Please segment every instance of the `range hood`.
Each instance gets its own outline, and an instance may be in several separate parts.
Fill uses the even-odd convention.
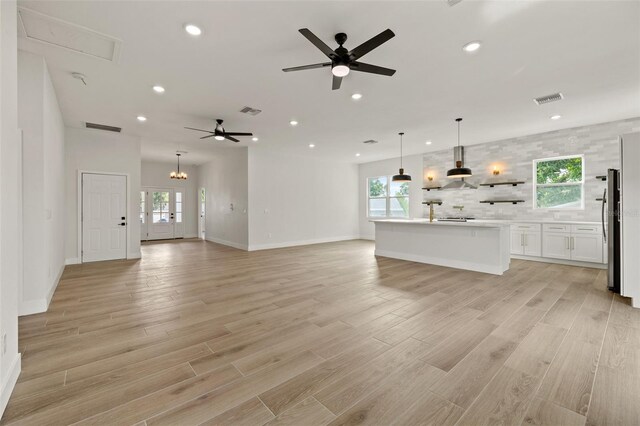
[[[456,167],[447,171],[447,176],[456,179],[442,187],[441,190],[466,189],[477,189],[477,187],[465,181],[464,177],[456,178],[456,176],[463,176],[467,177],[472,175],[471,170],[468,168],[464,167],[464,146],[456,146],[454,149],[454,163]]]

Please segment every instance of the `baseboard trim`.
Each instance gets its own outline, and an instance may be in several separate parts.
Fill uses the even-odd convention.
[[[21,353],[17,353],[13,361],[8,373],[6,381],[2,383],[2,387],[0,393],[0,417],[1,417],[8,403],[10,397],[16,384],[18,378],[21,371]]]
[[[81,263],[79,258],[68,258],[66,259],[65,260],[65,265],[72,265],[79,264]]]
[[[64,264],[58,272],[56,277],[48,293],[45,298],[36,299],[27,301],[22,301],[19,306],[18,313],[19,316],[23,316],[46,312],[59,283],[65,268]]]
[[[127,255],[127,260],[129,260],[140,259],[142,256],[140,251],[138,251],[138,252],[130,254]]]
[[[571,266],[586,267],[600,269],[607,269],[607,264],[576,261],[561,259],[550,258],[531,256],[520,255],[516,255],[512,254],[511,257],[513,259],[525,260],[546,263],[561,264]]]
[[[319,238],[321,239],[302,240],[285,242],[277,243],[263,244],[249,245],[249,251],[255,251],[291,247],[318,244],[351,240],[356,240],[361,238],[358,236],[340,236],[339,237]]]
[[[229,241],[217,238],[206,238],[205,237],[206,241],[223,245],[242,250],[247,251],[248,251],[248,246],[234,242]]]

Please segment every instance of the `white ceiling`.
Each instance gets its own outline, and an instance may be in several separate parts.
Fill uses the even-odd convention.
[[[405,155],[443,149],[455,144],[455,117],[462,116],[462,144],[472,144],[640,115],[640,1],[464,1],[450,8],[445,0],[425,2],[382,2],[238,1],[223,2],[147,1],[20,1],[20,5],[122,40],[119,60],[115,63],[22,38],[18,47],[46,57],[67,126],[81,127],[85,121],[121,126],[124,133],[141,136],[144,160],[171,160],[177,148],[187,150],[186,163],[200,164],[215,154],[213,148],[234,143],[199,139],[200,133],[184,130],[183,126],[212,128],[214,118],[224,118],[227,131],[253,131],[263,145],[286,152],[362,162],[399,156],[398,131],[405,131]],[[330,69],[283,73],[281,68],[325,61],[325,57],[296,31],[306,26],[334,48],[333,34],[343,31],[350,37],[344,47],[350,49],[389,27],[397,36],[362,59],[366,62],[397,69],[395,76],[387,77],[354,72],[344,79],[341,90],[332,92]],[[560,91],[566,99],[539,107],[531,99]],[[205,31],[199,39],[188,36],[183,29],[184,23],[195,23]],[[471,40],[482,40],[482,49],[471,55],[460,48]],[[256,117],[238,112],[244,105],[264,110]],[[87,87],[69,73],[80,72],[87,76]],[[155,84],[163,85],[167,92],[158,96],[150,88]],[[369,147],[361,142],[370,138],[381,141]],[[364,94],[359,102],[350,98],[355,91]],[[140,113],[149,119],[145,124],[135,120]],[[562,114],[562,120],[549,120],[552,114]],[[300,122],[299,127],[288,126],[292,118]],[[250,137],[237,145],[251,145]]]

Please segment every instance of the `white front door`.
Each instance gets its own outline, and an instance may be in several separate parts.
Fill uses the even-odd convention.
[[[173,239],[175,236],[174,230],[175,212],[174,206],[175,202],[174,190],[170,188],[150,188],[148,191],[148,198],[147,203],[149,211],[149,219],[147,224],[148,240],[169,239]]]
[[[108,175],[88,173],[82,173],[82,261],[87,262],[120,259],[126,258],[126,218],[127,212],[126,199],[127,185],[126,176],[120,175]]]

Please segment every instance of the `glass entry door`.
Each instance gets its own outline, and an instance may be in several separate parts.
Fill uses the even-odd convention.
[[[183,238],[185,231],[185,217],[183,209],[185,205],[185,195],[184,190],[171,188],[142,188],[140,206],[141,240],[151,240]]]

